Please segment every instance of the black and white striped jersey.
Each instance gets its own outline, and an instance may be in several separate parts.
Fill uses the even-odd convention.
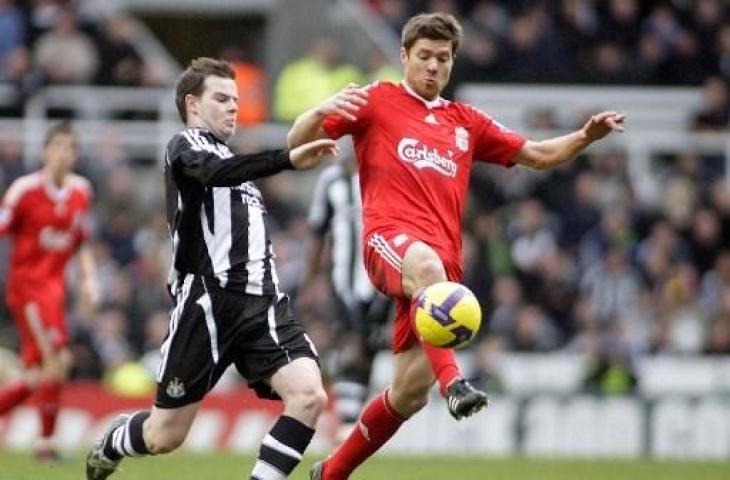
[[[168,224],[172,241],[173,261],[168,283],[172,293],[177,290],[179,279],[189,273],[206,276],[216,280],[220,286],[228,290],[257,295],[278,294],[278,284],[267,220],[267,212],[260,192],[251,180],[268,176],[292,167],[287,150],[272,150],[250,155],[235,155],[228,146],[206,129],[190,128],[176,134],[169,142],[166,151],[164,167]]]
[[[369,279],[363,263],[361,207],[359,177],[356,172],[351,172],[340,162],[323,170],[316,184],[308,218],[310,226],[317,234],[323,237],[329,235],[331,245],[332,263],[331,280],[336,293],[345,304],[352,308],[357,302],[368,302],[372,300],[376,292]]]

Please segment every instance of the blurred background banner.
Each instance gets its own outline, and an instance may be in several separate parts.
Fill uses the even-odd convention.
[[[99,268],[102,308],[90,314],[70,295],[67,314],[76,364],[61,418],[62,446],[88,444],[114,410],[146,406],[171,303],[165,285],[171,256],[164,211],[161,159],[168,138],[182,128],[173,103],[173,79],[198,55],[222,57],[234,62],[240,94],[239,128],[231,146],[242,153],[282,145],[294,117],[350,82],[400,81],[400,28],[411,14],[422,11],[449,11],[459,17],[466,31],[445,96],[471,103],[507,126],[536,140],[574,129],[596,110],[611,109],[627,113],[626,133],[611,136],[566,166],[547,173],[477,166],[471,177],[471,197],[464,221],[464,283],[478,295],[485,317],[479,338],[460,354],[470,378],[495,394],[490,410],[462,424],[451,422],[438,398],[397,436],[388,451],[511,455],[516,453],[576,456],[638,456],[730,459],[730,4],[720,0],[562,0],[558,1],[440,0],[0,0],[0,194],[18,177],[39,167],[42,138],[51,123],[71,118],[82,145],[78,171],[90,179],[95,192],[92,241]],[[271,213],[281,289],[296,298],[304,267],[303,245],[307,242],[307,209],[318,172],[281,174],[258,182]],[[188,447],[252,448],[270,425],[276,411],[243,392],[244,385],[231,376],[197,419]],[[337,350],[332,318],[337,310],[325,272],[296,309],[321,354],[326,376]],[[11,448],[29,447],[36,418],[23,408],[0,420],[0,446]],[[17,373],[17,336],[3,300],[0,304],[0,385]],[[391,361],[386,353],[377,356],[373,392],[387,383]],[[330,449],[336,426],[328,415],[313,448]],[[5,289],[9,239],[0,238],[0,288]],[[67,275],[71,292],[78,287],[77,265]]]

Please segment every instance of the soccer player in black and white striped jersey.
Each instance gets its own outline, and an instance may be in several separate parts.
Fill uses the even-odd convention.
[[[260,397],[282,399],[285,405],[283,414],[263,440],[251,480],[278,480],[286,478],[299,462],[314,433],[314,427],[326,401],[315,348],[290,309],[288,296],[279,291],[269,231],[266,222],[267,212],[260,193],[251,180],[286,170],[316,167],[324,156],[338,152],[333,140],[313,142],[294,149],[266,151],[252,155],[235,155],[225,144],[234,132],[238,97],[233,70],[228,62],[198,57],[179,78],[176,87],[176,105],[187,128],[173,137],[168,144],[164,167],[167,198],[168,222],[173,244],[173,266],[168,284],[175,301],[157,375],[157,396],[151,410],[118,417],[94,445],[86,460],[87,480],[103,480],[113,473],[123,457],[167,453],[182,445],[204,396],[213,388],[225,369],[233,363]]]
[[[330,282],[338,314],[333,317],[333,326],[336,333],[338,346],[333,363],[333,382],[334,407],[341,424],[337,435],[338,439],[344,439],[356,422],[367,399],[373,359],[383,341],[384,327],[387,321],[391,303],[389,298],[377,291],[368,277],[362,258],[362,231],[360,189],[355,156],[351,144],[341,145],[341,160],[323,170],[316,184],[308,217],[310,236],[305,272],[299,289],[298,304],[303,307],[312,302],[311,296],[312,286],[319,271],[324,253],[329,251]]]

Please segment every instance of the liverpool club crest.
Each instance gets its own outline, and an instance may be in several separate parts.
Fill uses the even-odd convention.
[[[464,152],[468,151],[469,147],[469,135],[467,130],[463,127],[456,127],[454,132],[455,134],[455,143],[457,147],[460,151]]]

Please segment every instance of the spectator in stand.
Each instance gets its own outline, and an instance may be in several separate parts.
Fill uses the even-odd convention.
[[[633,70],[627,60],[626,52],[619,44],[609,41],[605,41],[600,43],[596,46],[588,60],[588,64],[584,66],[587,74],[586,78],[593,83],[620,84],[626,83],[632,81],[633,77]]]
[[[517,208],[516,217],[507,228],[511,238],[511,255],[523,280],[528,282],[533,287],[537,272],[543,259],[555,251],[557,244],[554,228],[551,221],[547,216],[541,203],[537,200],[531,198],[521,201]],[[532,287],[527,290],[533,292]]]
[[[528,305],[520,309],[516,316],[514,328],[510,333],[506,340],[507,348],[514,351],[523,352],[546,352],[555,349],[561,343],[560,334],[557,328],[553,325],[552,321],[540,307],[533,305]]]
[[[269,78],[263,68],[252,59],[250,54],[243,49],[236,47],[227,47],[220,56],[231,63],[236,75],[235,79],[239,94],[238,105],[238,111],[236,121],[238,126],[246,126],[259,124],[266,121],[269,116],[268,106],[269,102],[269,94],[268,90]]]
[[[25,37],[25,28],[23,16],[19,8],[18,9],[13,0],[0,0],[0,41],[0,81],[4,81],[10,76],[8,73],[10,69],[7,64],[11,56],[20,48],[24,45]]]
[[[706,342],[702,353],[706,355],[730,355],[730,308],[723,315],[719,315],[712,320],[709,328]],[[725,295],[730,298],[730,291]]]
[[[638,42],[641,29],[641,20],[639,6],[637,0],[610,0],[606,2],[598,2],[600,15],[598,37],[604,39],[615,42],[625,49],[635,48]]]
[[[658,37],[649,33],[645,33],[639,38],[638,45],[635,47],[637,51],[636,60],[634,66],[639,83],[648,84],[661,84],[666,83],[667,78],[666,73],[666,66],[668,59],[668,54]]]
[[[571,58],[564,54],[560,39],[555,34],[540,8],[535,7],[515,17],[510,27],[504,56],[510,60],[506,68],[505,79],[509,81],[532,82],[548,82],[560,80],[567,72],[572,71]]]
[[[693,128],[697,130],[727,130],[730,126],[730,96],[727,81],[719,76],[711,76],[704,81],[703,88],[703,98],[704,108],[695,115],[693,123]]]
[[[487,33],[473,31],[465,45],[465,52],[457,57],[454,65],[452,85],[447,95],[453,98],[453,92],[461,83],[486,83],[500,79],[505,73],[499,46],[495,38]]]
[[[699,307],[698,296],[698,278],[697,271],[691,263],[683,262],[675,265],[670,277],[664,285],[660,300],[666,309],[664,313],[669,330],[667,349],[672,352],[686,354],[697,354],[701,352],[705,339],[705,327],[706,317]]]
[[[674,49],[668,63],[667,73],[669,82],[674,84],[691,85],[700,85],[707,74],[703,70],[702,57],[697,36],[689,30],[683,28],[679,32]]]
[[[572,251],[577,250],[580,240],[600,223],[601,212],[598,206],[598,193],[596,176],[591,171],[584,171],[575,176],[571,186],[572,194],[564,203],[557,205],[555,210],[562,223],[560,231],[560,243]]]
[[[722,25],[723,19],[726,16],[723,11],[724,7],[719,0],[696,0],[692,2],[692,17],[691,21],[692,29],[697,35],[699,44],[699,51],[702,52],[702,72],[711,72],[717,63],[716,44],[717,35]]]
[[[340,63],[338,58],[340,54],[338,45],[334,39],[325,35],[315,41],[307,54],[285,66],[276,82],[274,106],[274,112],[278,121],[291,122],[301,113],[323,101],[333,95],[349,83],[359,81],[362,77],[361,72],[355,67],[351,65]]]
[[[701,276],[714,267],[717,258],[723,246],[723,240],[721,236],[721,228],[720,221],[716,212],[710,208],[702,207],[695,214],[692,219],[691,227],[687,235],[692,262]]]
[[[97,76],[96,83],[103,85],[138,86],[142,84],[144,62],[131,43],[132,25],[130,19],[120,16],[112,16],[106,20],[102,26],[101,37],[99,42],[100,64]]]
[[[41,35],[34,46],[33,53],[34,66],[39,70],[46,83],[83,84],[91,83],[95,78],[99,64],[98,52],[94,43],[89,36],[78,29],[75,13],[70,7],[66,7],[58,13],[56,22],[50,31]]]
[[[725,248],[730,247],[730,186],[725,178],[714,180],[709,186],[708,202],[711,206],[718,214],[721,225],[723,244]]]
[[[393,31],[395,35],[399,34],[408,19],[410,14],[407,0],[379,0],[375,7],[383,18],[383,19]]]
[[[604,253],[602,262],[596,264],[586,269],[580,283],[581,294],[589,299],[592,313],[599,324],[604,325],[612,323],[635,308],[638,301],[638,295],[641,285],[640,277],[629,261],[627,250],[618,246],[611,245]]]
[[[4,191],[13,181],[26,173],[22,152],[22,145],[17,138],[8,138],[0,143],[0,191]]]
[[[561,338],[570,338],[575,332],[575,325],[572,316],[572,306],[577,296],[579,277],[580,273],[574,260],[567,252],[561,249],[555,249],[552,253],[548,253],[540,263],[536,278],[536,289],[533,295],[534,300],[553,321],[554,326],[559,329]]]
[[[395,82],[400,82],[403,76],[401,71],[392,65],[382,51],[376,48],[373,48],[368,55],[368,72],[366,78],[366,82],[369,83],[380,80],[385,80]]]
[[[726,293],[730,291],[730,250],[724,249],[716,258],[714,269],[708,272],[702,277],[699,293],[699,302],[702,309],[708,315],[713,316],[722,312],[724,307],[724,301]]]

